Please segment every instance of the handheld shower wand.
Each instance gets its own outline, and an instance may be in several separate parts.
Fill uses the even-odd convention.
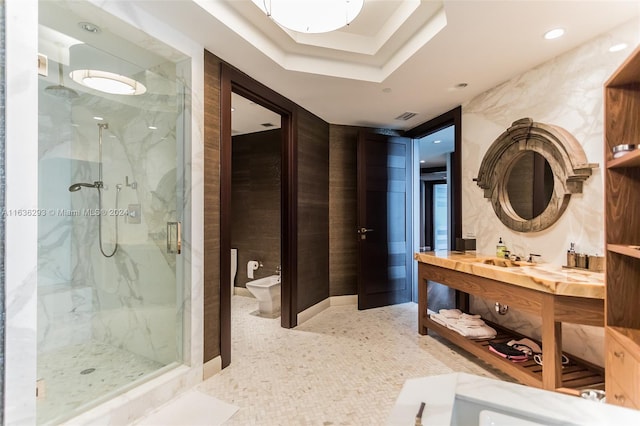
[[[115,245],[111,253],[107,254],[103,248],[102,237],[102,219],[103,215],[102,202],[102,189],[104,188],[103,179],[103,160],[102,156],[103,152],[102,148],[103,144],[103,130],[108,129],[109,125],[106,123],[98,123],[99,132],[99,136],[98,140],[99,144],[99,179],[92,184],[88,183],[74,183],[67,189],[71,192],[78,192],[82,187],[93,188],[97,189],[98,193],[98,197],[99,209],[98,213],[99,227],[99,247],[102,255],[108,258],[114,256],[118,249],[118,217],[116,214],[115,223]],[[115,207],[117,213],[118,207],[119,193],[123,185],[119,184],[116,187],[116,194]]]

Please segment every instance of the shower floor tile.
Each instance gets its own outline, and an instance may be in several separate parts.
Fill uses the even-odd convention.
[[[99,342],[90,342],[85,344],[74,345],[38,355],[38,380],[44,380],[44,397],[37,399],[37,423],[42,424],[65,418],[80,407],[112,396],[126,386],[145,377],[163,367],[161,363],[153,361],[136,354]]]

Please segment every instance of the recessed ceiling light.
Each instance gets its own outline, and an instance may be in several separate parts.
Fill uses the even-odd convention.
[[[441,143],[441,140],[434,140],[433,142],[434,144],[438,144]]]
[[[148,129],[155,130],[157,130],[157,127],[155,126],[148,126]]]
[[[425,163],[425,160],[420,160],[420,163]]]
[[[555,39],[560,37],[564,35],[565,31],[565,30],[561,28],[557,28],[546,32],[543,37],[548,40]]]
[[[79,21],[78,26],[84,30],[91,33],[96,34],[101,32],[101,28],[96,25],[89,22],[80,22]]]
[[[93,116],[93,119],[100,121],[104,120],[104,118],[99,116]]]
[[[619,43],[614,45],[609,48],[609,52],[616,52],[621,51],[627,48],[629,46],[625,43]]]

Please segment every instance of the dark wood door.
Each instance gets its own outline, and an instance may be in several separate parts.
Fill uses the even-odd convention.
[[[366,309],[411,301],[411,226],[410,205],[411,197],[410,139],[363,132],[359,133],[358,146],[358,227],[356,234],[358,241],[358,309]]]

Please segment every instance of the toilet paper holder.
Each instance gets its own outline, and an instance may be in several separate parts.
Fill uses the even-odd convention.
[[[263,267],[263,263],[261,261],[251,260],[247,263],[247,277],[250,279],[254,279],[254,275],[253,272],[259,268]]]

